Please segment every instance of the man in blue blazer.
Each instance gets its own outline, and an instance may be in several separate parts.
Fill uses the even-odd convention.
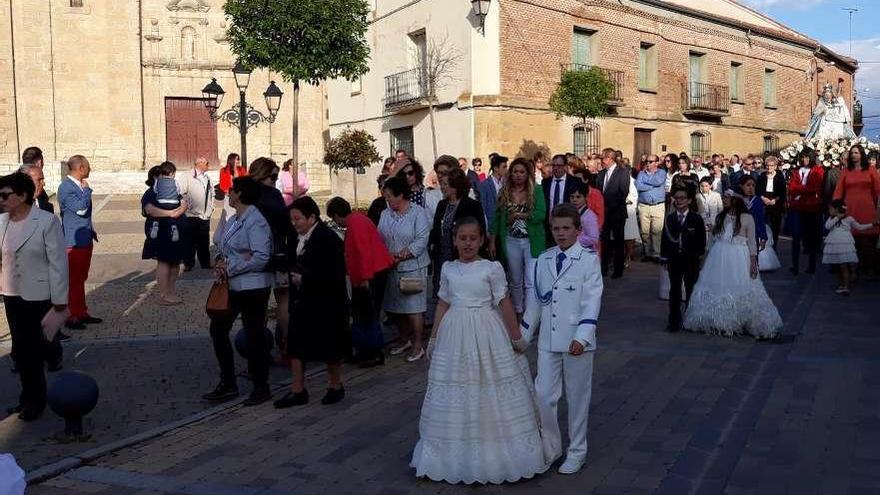
[[[491,175],[479,185],[480,199],[486,218],[486,224],[488,228],[491,228],[496,209],[498,195],[507,173],[508,163],[508,158],[494,153],[491,157]]]
[[[92,223],[92,191],[87,181],[90,173],[90,164],[83,155],[74,155],[68,159],[69,174],[60,184],[57,193],[64,236],[68,255],[69,277],[69,308],[70,314],[67,324],[68,328],[82,330],[86,324],[101,323],[102,319],[90,316],[85,299],[85,283],[88,277],[94,243],[98,239]]]

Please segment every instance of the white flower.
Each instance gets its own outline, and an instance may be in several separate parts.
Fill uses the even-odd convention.
[[[826,167],[830,167],[831,165],[831,161],[826,159],[826,160],[823,161],[823,165]]]

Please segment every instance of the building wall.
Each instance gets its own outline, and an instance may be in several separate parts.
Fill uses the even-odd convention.
[[[12,15],[7,15],[8,4],[0,9],[0,161],[18,161],[20,146],[40,145],[48,160],[62,160],[75,153],[87,155],[96,170],[135,170],[164,161],[166,154],[165,97],[200,98],[202,88],[215,76],[227,92],[221,112],[239,101],[231,70],[235,60],[225,39],[226,21],[222,10],[223,0],[143,0],[139,2],[121,2],[113,0],[85,0],[82,8],[69,8],[69,0],[12,0]],[[246,97],[256,110],[268,113],[262,95],[271,80],[275,80],[285,95],[275,124],[262,123],[250,129],[248,140],[248,158],[269,155],[281,163],[292,155],[293,85],[266,71],[254,71]],[[315,190],[330,187],[326,168],[321,165],[327,128],[326,95],[323,87],[303,86],[300,98],[300,163],[305,162]],[[219,121],[217,125],[218,156],[221,162],[229,152],[239,152],[239,130]],[[13,99],[12,82],[10,16],[13,22],[17,99]],[[19,127],[15,126],[14,110],[18,109]]]
[[[561,65],[571,62],[572,31],[575,26],[595,31],[593,65],[624,72],[623,105],[615,109],[609,118],[600,120],[602,132],[601,146],[612,146],[631,154],[634,128],[656,129],[654,143],[658,147],[665,143],[671,149],[689,149],[691,131],[708,130],[712,133],[712,151],[761,151],[763,134],[779,134],[781,143],[794,138],[806,125],[815,102],[815,83],[821,78],[842,77],[846,88],[852,88],[852,76],[833,66],[810,81],[811,68],[825,63],[817,60],[808,49],[758,36],[744,36],[744,31],[639,4],[639,10],[632,8],[633,2],[609,2],[598,0],[509,0],[501,4],[501,76],[502,94],[508,101],[497,102],[502,106],[521,106],[547,109],[546,102],[558,83]],[[718,121],[689,119],[682,115],[683,85],[688,81],[688,57],[691,50],[706,53],[706,83],[729,86],[731,61],[742,63],[744,103],[731,103],[729,114]],[[641,91],[638,87],[639,48],[642,42],[654,44],[658,51],[658,83],[656,91]],[[557,120],[554,131],[552,114],[538,112],[524,120],[539,120],[548,140],[564,146],[557,151],[569,151],[571,147],[571,122]],[[763,76],[765,68],[776,70],[777,84],[776,109],[765,109],[763,99]],[[496,135],[483,148],[505,145],[510,139]],[[483,125],[506,132],[507,127],[491,123]],[[495,121],[486,114],[484,122]]]

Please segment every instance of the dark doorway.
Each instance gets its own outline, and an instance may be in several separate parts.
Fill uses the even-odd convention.
[[[634,129],[634,153],[630,161],[635,164],[639,162],[643,154],[647,155],[653,153],[652,142],[652,134],[653,130],[647,129]]]

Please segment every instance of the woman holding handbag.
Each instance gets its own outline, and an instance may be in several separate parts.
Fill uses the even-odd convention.
[[[272,234],[268,223],[255,205],[259,199],[261,189],[260,184],[250,177],[235,178],[229,193],[230,204],[235,210],[235,214],[229,218],[222,235],[215,267],[218,282],[227,282],[229,294],[229,311],[212,317],[210,325],[210,332],[214,348],[220,367],[220,382],[212,392],[204,395],[203,399],[214,402],[220,402],[239,396],[235,375],[233,351],[229,338],[229,333],[236,319],[241,315],[243,329],[246,333],[248,346],[248,369],[254,388],[244,405],[249,406],[257,405],[270,399],[271,395],[268,383],[269,361],[269,347],[265,339],[265,329],[267,306],[275,274],[264,270],[272,254]]]
[[[400,333],[400,345],[390,350],[390,355],[398,355],[410,350],[407,361],[414,362],[424,357],[425,352],[422,346],[424,326],[424,315],[427,304],[426,290],[427,282],[427,268],[429,264],[428,245],[430,226],[425,209],[409,200],[411,188],[403,178],[391,177],[383,185],[383,193],[389,208],[382,212],[378,228],[386,246],[394,258],[396,264],[388,274],[384,297],[384,310],[397,325]]]

